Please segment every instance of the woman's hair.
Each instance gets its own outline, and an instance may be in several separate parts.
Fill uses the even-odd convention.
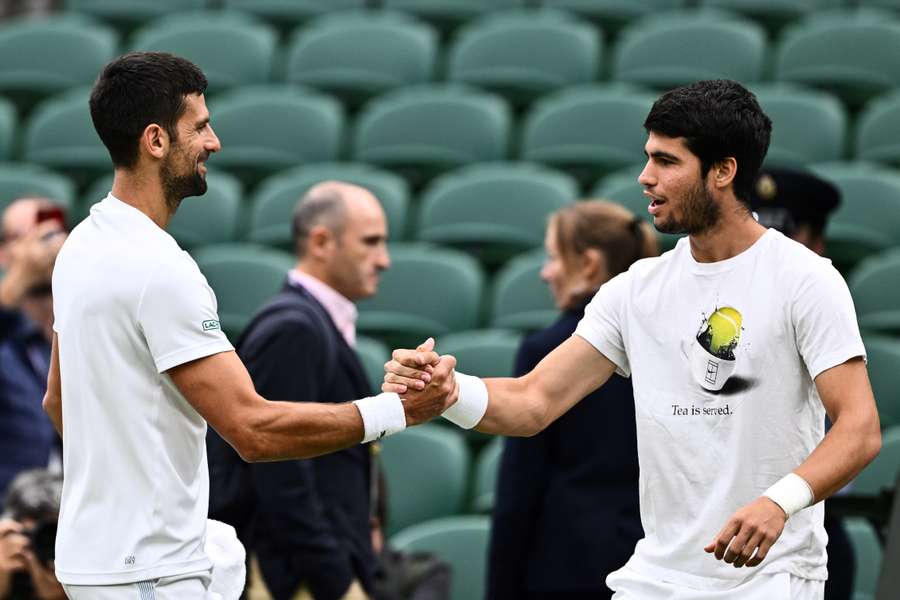
[[[555,228],[557,244],[561,259],[567,267],[575,264],[575,260],[586,251],[593,248],[603,253],[610,278],[626,270],[637,260],[658,255],[657,241],[653,229],[647,221],[638,217],[620,205],[602,200],[590,200],[575,203],[553,213],[550,218],[549,227]]]

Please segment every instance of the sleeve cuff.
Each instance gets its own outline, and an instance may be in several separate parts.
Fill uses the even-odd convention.
[[[189,348],[176,351],[163,356],[155,361],[158,372],[162,373],[176,366],[201,358],[222,352],[231,351],[234,349],[230,342],[226,339],[214,340],[207,343]]]

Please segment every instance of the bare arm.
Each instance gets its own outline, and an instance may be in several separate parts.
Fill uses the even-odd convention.
[[[497,378],[485,379],[489,400],[486,413],[475,429],[485,433],[513,436],[528,436],[537,434],[587,395],[602,385],[615,372],[615,365],[583,338],[573,335],[542,360],[533,371],[519,378]],[[383,391],[404,394],[424,373],[415,363],[417,350],[397,350],[391,361],[385,365],[386,373]]]
[[[229,351],[198,359],[170,369],[168,375],[188,401],[226,441],[234,447],[245,461],[259,461],[307,458],[339,450],[360,442],[364,435],[363,422],[357,407],[350,402],[337,404],[268,401],[256,393],[250,376],[235,352]],[[451,364],[443,361],[434,368],[434,385],[415,401],[403,403],[408,425],[415,425],[442,412],[454,385]],[[423,360],[434,360],[437,356],[430,352]]]
[[[61,388],[61,381],[59,363],[57,334],[54,332],[52,340],[51,358],[48,376],[47,387],[42,404],[43,408],[48,415],[61,438],[63,434],[62,405]]]

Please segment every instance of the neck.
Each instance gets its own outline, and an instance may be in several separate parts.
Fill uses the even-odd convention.
[[[136,168],[135,170],[116,169],[112,189],[112,194],[121,201],[134,207],[146,215],[161,228],[165,229],[172,215],[167,204],[159,177],[154,174],[143,172]]]
[[[729,259],[747,250],[765,233],[766,229],[755,220],[752,215],[738,200],[734,200],[726,204],[719,221],[716,226],[700,234],[691,235],[689,239],[692,255],[697,262],[710,263]]]
[[[310,261],[301,259],[296,264],[295,269],[307,275],[312,276],[336,291],[337,291],[334,283],[328,276],[327,269]]]

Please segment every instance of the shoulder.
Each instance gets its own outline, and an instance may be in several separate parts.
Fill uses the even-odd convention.
[[[290,338],[297,342],[307,342],[328,334],[327,329],[316,313],[316,308],[307,296],[292,290],[284,290],[271,298],[259,309],[249,325],[243,337],[247,339],[262,337],[271,337]]]
[[[785,236],[779,232],[773,231],[766,250],[768,267],[772,269],[773,273],[777,279],[785,284],[787,288],[796,293],[801,293],[811,286],[823,284],[834,284],[845,285],[843,278],[828,258],[820,256],[805,246]]]

